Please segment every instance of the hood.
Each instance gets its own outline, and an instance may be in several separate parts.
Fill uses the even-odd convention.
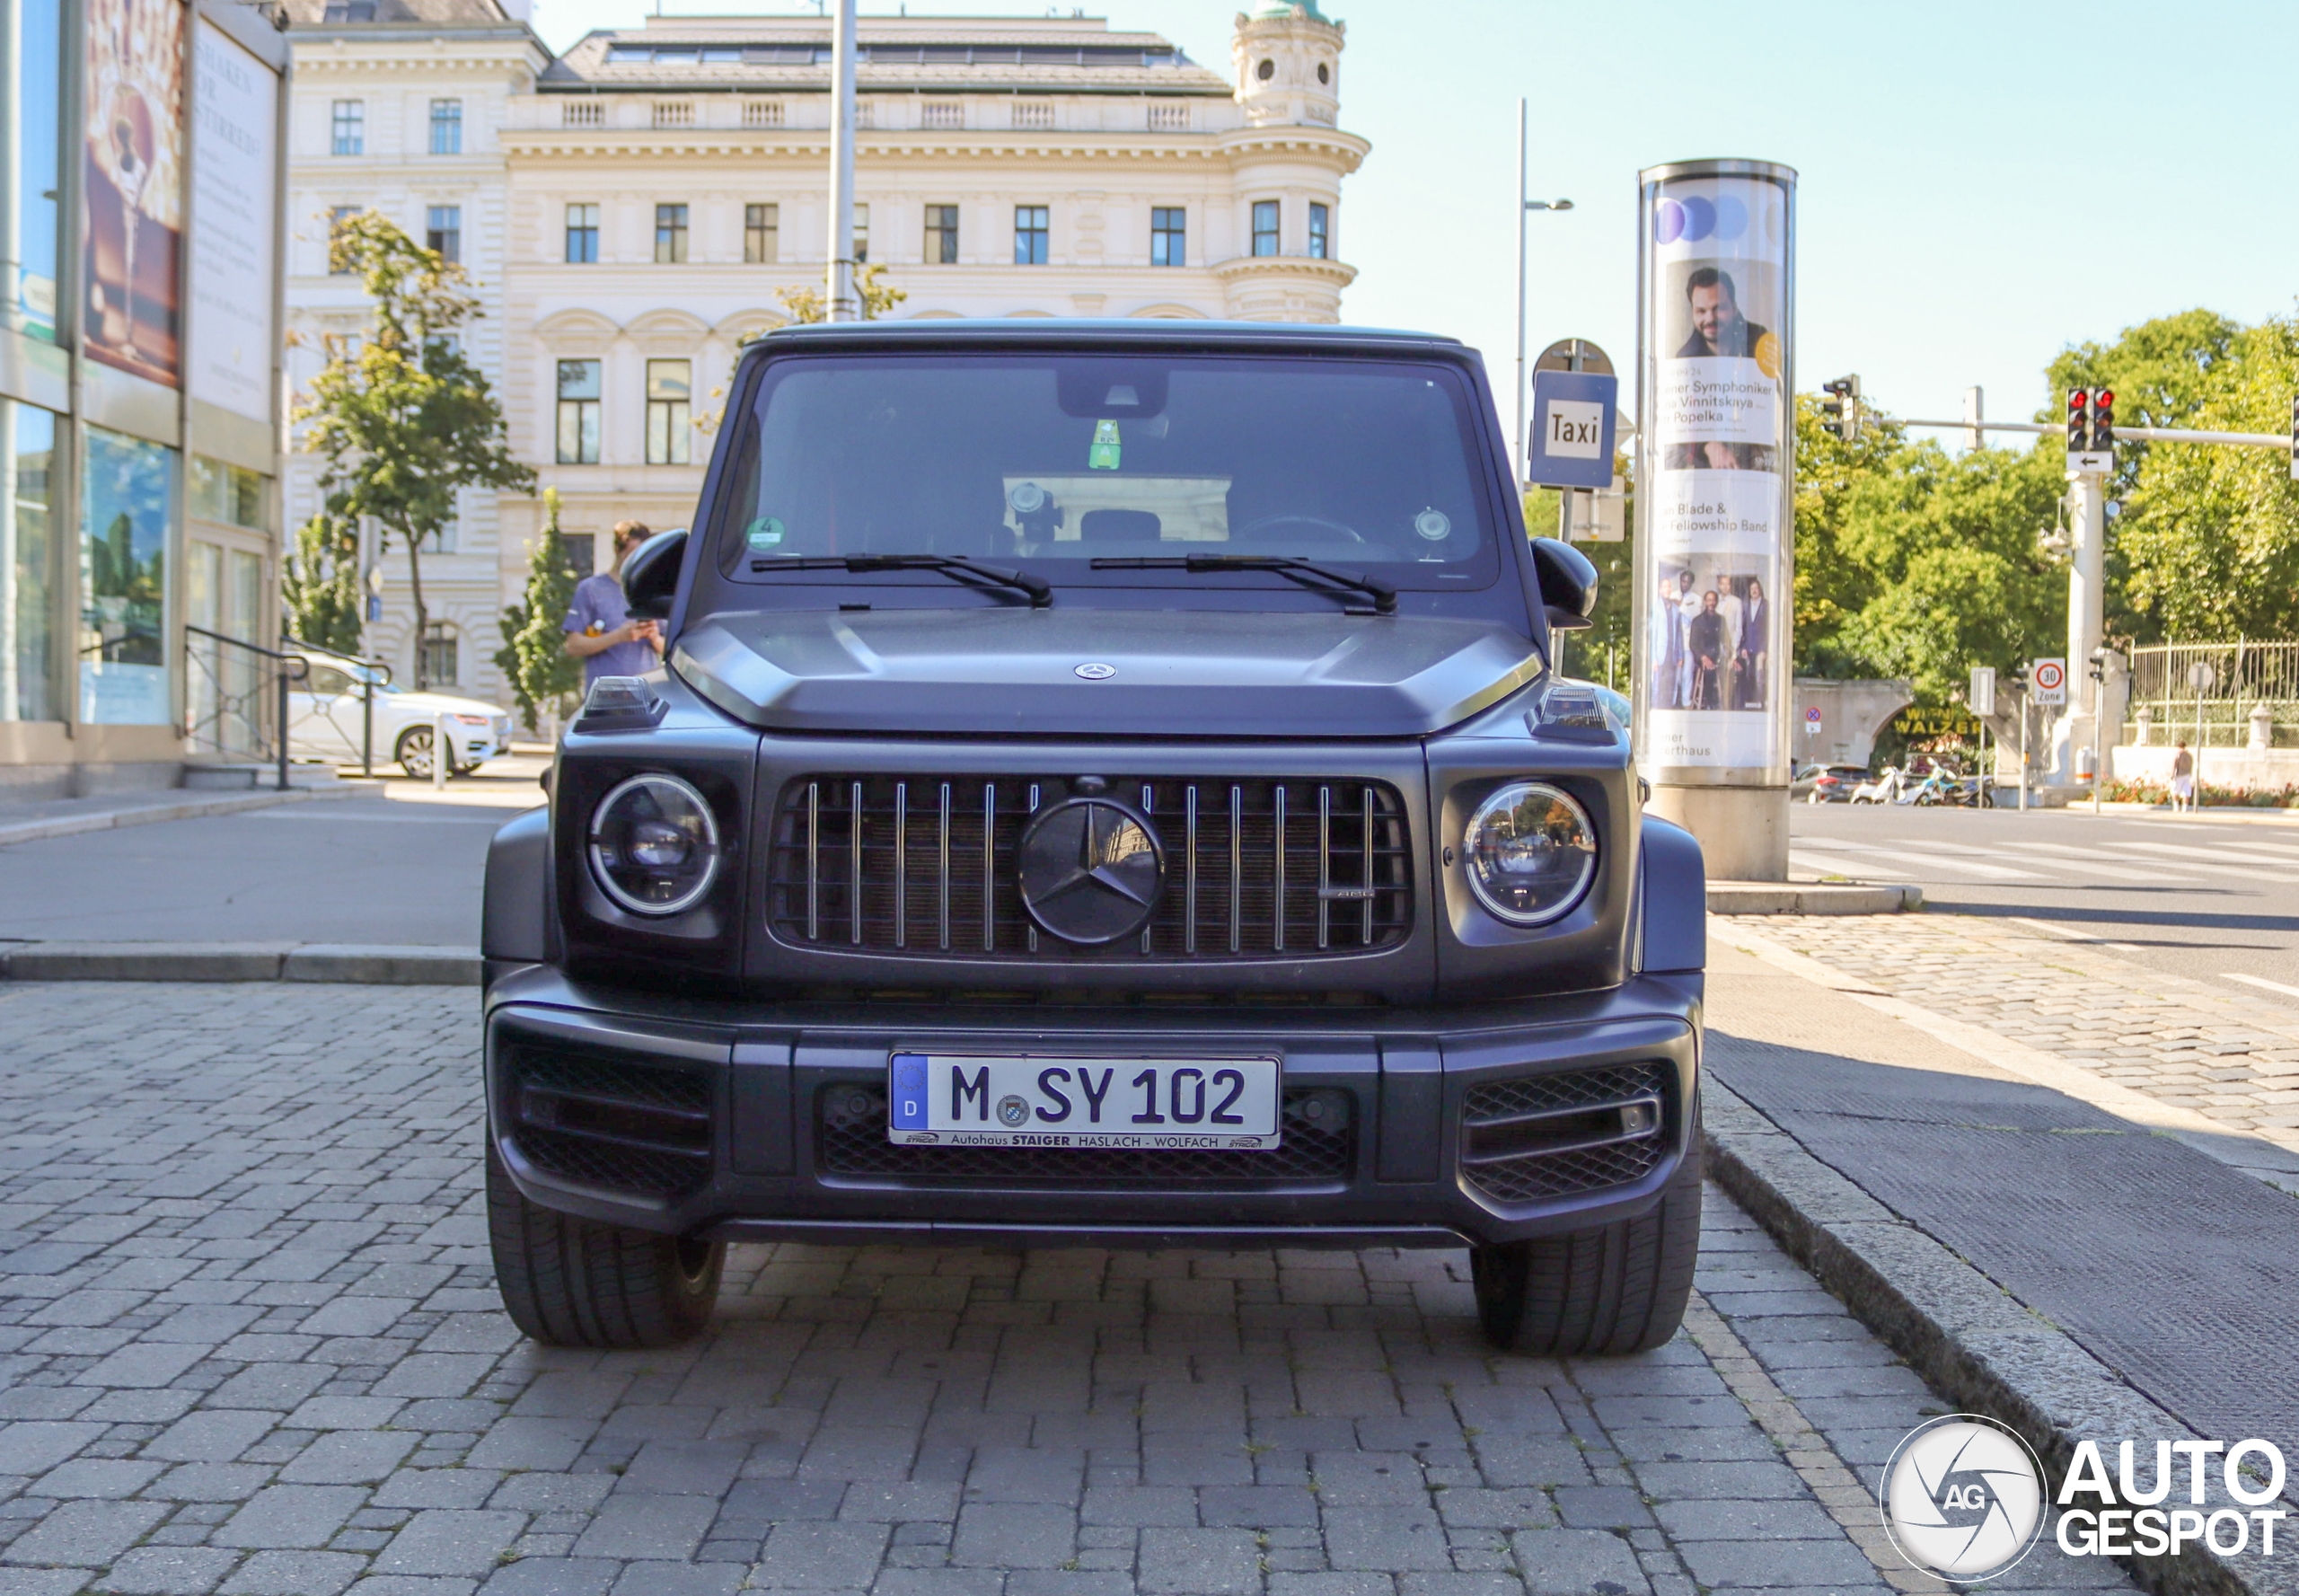
[[[701,695],[745,724],[781,732],[1015,736],[1420,736],[1450,727],[1536,679],[1543,667],[1525,637],[1482,621],[1303,613],[1118,611],[1061,607],[717,614],[685,630],[673,653],[672,666]]]

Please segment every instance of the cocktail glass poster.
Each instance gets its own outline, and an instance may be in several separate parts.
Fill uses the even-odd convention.
[[[172,387],[179,382],[181,313],[179,250],[183,208],[183,7],[174,0],[86,0],[87,132],[84,151],[85,348],[92,359]]]

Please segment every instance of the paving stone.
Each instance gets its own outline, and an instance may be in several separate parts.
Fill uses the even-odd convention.
[[[418,1512],[377,1556],[374,1566],[376,1573],[388,1574],[483,1576],[497,1565],[498,1556],[525,1527],[525,1515],[508,1512],[444,1509]]]
[[[213,1538],[216,1544],[254,1548],[314,1548],[327,1545],[365,1502],[367,1493],[357,1486],[272,1486],[260,1490],[217,1530]]]
[[[660,1558],[681,1560],[692,1556],[718,1510],[716,1500],[702,1497],[615,1493],[610,1496],[575,1543],[575,1555],[584,1557]]]
[[[120,1556],[101,1578],[102,1589],[124,1596],[203,1596],[215,1589],[242,1555],[234,1551],[214,1548],[145,1546],[130,1549]]]
[[[63,1503],[43,1517],[30,1531],[13,1541],[0,1559],[11,1564],[92,1565],[107,1564],[139,1539],[167,1514],[163,1504],[143,1502],[77,1501]]]
[[[960,1511],[950,1561],[957,1565],[1010,1567],[1057,1567],[1075,1552],[1077,1513],[1068,1506],[1048,1503],[984,1503],[965,1504]]]
[[[1237,1530],[1150,1528],[1142,1531],[1140,1553],[1139,1588],[1153,1596],[1255,1596],[1261,1586],[1258,1548],[1251,1532]]]
[[[1528,1592],[1537,1596],[1582,1596],[1592,1592],[1612,1596],[1648,1592],[1651,1588],[1628,1541],[1602,1530],[1561,1529],[1518,1531],[1510,1539]]]
[[[484,1596],[606,1596],[625,1565],[613,1560],[532,1556],[498,1567],[480,1588]],[[670,1564],[637,1565],[663,1571],[676,1566]]]

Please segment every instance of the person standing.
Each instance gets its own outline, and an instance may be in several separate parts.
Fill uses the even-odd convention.
[[[1713,589],[1702,595],[1700,610],[1687,624],[1688,647],[1695,670],[1690,707],[1698,710],[1714,710],[1723,707],[1719,690],[1719,671],[1725,658],[1724,623],[1717,610],[1718,594]]]
[[[586,692],[602,675],[639,675],[656,666],[664,644],[657,622],[631,619],[620,573],[630,553],[650,534],[645,524],[626,520],[613,528],[614,564],[608,571],[596,573],[577,583],[563,627],[566,654],[583,661]]]
[[[1740,595],[1740,578],[1724,575],[1720,580],[1719,614],[1723,618],[1725,655],[1721,674],[1720,708],[1735,709],[1740,708],[1740,652],[1742,635],[1743,602]]]
[[[1696,664],[1690,639],[1690,629],[1702,612],[1703,599],[1696,587],[1694,573],[1688,567],[1679,574],[1680,587],[1676,600],[1679,626],[1687,639],[1680,657],[1677,688],[1677,707],[1687,709],[1700,707],[1696,701]]]
[[[2195,801],[2194,758],[2182,737],[2177,743],[2171,767],[2171,795],[2173,813],[2192,812]]]
[[[1739,668],[1736,672],[1739,697],[1736,708],[1758,710],[1766,707],[1766,672],[1768,660],[1769,607],[1760,578],[1751,577],[1745,579],[1745,593],[1737,654]]]

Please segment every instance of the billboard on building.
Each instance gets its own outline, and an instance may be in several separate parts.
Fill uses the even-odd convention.
[[[179,382],[181,311],[179,254],[183,205],[183,7],[175,0],[86,0],[86,132],[84,158],[84,339],[87,354],[104,364],[171,386]]]
[[[195,26],[191,274],[194,311],[190,322],[187,388],[193,397],[269,426],[273,420],[275,155],[278,78],[270,68],[213,23],[201,19]]]
[[[1782,786],[1787,780],[1790,521],[1793,501],[1793,171],[1762,163],[1706,160],[1653,169],[1641,175],[1639,390],[1640,502],[1636,591],[1638,746],[1643,772],[1657,783]]]

